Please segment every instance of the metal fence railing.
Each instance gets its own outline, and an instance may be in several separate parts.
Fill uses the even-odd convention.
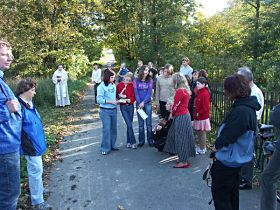
[[[213,130],[217,132],[219,126],[224,118],[225,115],[229,110],[232,102],[230,101],[228,97],[225,96],[223,92],[223,88],[221,84],[211,84],[211,115],[210,119]],[[264,98],[264,108],[262,116],[261,121],[260,123],[265,124],[269,124],[269,114],[271,109],[280,102],[280,96],[279,92],[263,92]]]

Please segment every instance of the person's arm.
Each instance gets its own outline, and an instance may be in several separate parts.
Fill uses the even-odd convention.
[[[172,108],[172,115],[174,116],[181,102],[181,101],[185,95],[182,90],[177,90],[174,97],[174,102]]]
[[[57,84],[58,83],[57,80],[56,72],[55,71],[52,77],[52,80],[54,84]]]
[[[127,90],[126,88],[127,93],[130,93],[126,95],[130,95],[128,97],[129,100],[128,103],[134,103],[136,99],[135,97],[133,85],[131,85],[127,86]]]
[[[0,89],[0,123],[3,123],[9,121],[10,117],[10,112],[9,112],[7,107],[6,104],[7,101],[5,97],[1,91]]]
[[[147,93],[143,101],[145,103],[149,102],[150,101],[151,101],[152,92],[153,84],[153,80],[151,79],[149,83]]]
[[[236,108],[235,108],[231,111],[230,115],[228,115],[226,120],[225,125],[220,134],[217,138],[215,144],[215,149],[219,149],[230,144],[232,144],[237,141],[237,139],[247,131],[248,123],[248,116],[243,110],[238,107]]]
[[[116,87],[116,97],[119,101],[120,98],[119,95],[121,91],[121,86],[120,88],[121,83],[119,83]]]
[[[137,103],[141,103],[140,98],[138,91],[137,83],[137,79],[136,78],[133,82],[134,90],[134,92]]]
[[[105,96],[105,92],[103,86],[104,85],[99,85],[97,88],[97,103],[100,104],[106,104]]]
[[[203,94],[201,98],[201,106],[197,113],[198,115],[197,117],[202,115],[208,112],[209,112],[210,104],[210,97],[208,93],[207,94]]]
[[[62,75],[62,79],[61,77],[62,82],[67,82],[68,78],[68,75],[66,71],[64,70],[63,74]]]
[[[160,91],[160,87],[159,83],[160,79],[159,77],[156,81],[156,91],[155,98],[156,106],[159,106],[159,101]]]
[[[92,80],[93,85],[94,83],[94,71],[96,70],[92,70],[92,78],[91,76]]]

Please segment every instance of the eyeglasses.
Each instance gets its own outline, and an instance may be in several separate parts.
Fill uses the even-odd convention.
[[[15,57],[11,54],[7,53],[6,54],[4,53],[0,53],[0,57],[1,56],[11,57],[9,58],[13,60],[14,58]]]

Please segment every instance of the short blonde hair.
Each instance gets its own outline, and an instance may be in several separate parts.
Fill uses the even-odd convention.
[[[182,57],[182,61],[187,61],[189,64],[190,61],[188,57],[184,57],[183,59]]]
[[[11,44],[7,41],[3,39],[0,39],[0,47],[2,48],[3,47],[7,47],[7,48],[11,49]]]
[[[125,75],[125,77],[127,77],[131,78],[131,81],[133,81],[134,77],[132,72],[127,72]]]
[[[191,93],[189,85],[187,80],[184,75],[180,72],[176,72],[178,73],[173,74],[172,79],[173,79],[173,83],[174,87],[176,90],[180,88],[186,88],[190,96],[191,94]]]

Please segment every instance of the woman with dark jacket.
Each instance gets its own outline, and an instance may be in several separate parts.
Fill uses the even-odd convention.
[[[43,192],[43,183],[42,179],[43,169],[42,156],[46,150],[46,142],[43,125],[39,114],[34,104],[33,103],[32,99],[36,93],[36,82],[31,79],[27,78],[20,81],[17,86],[16,93],[18,99],[21,104],[22,108],[22,139],[21,146],[22,152],[25,157],[27,161],[27,167],[29,183],[31,198],[32,209],[46,209],[49,207],[44,203]]]
[[[211,169],[212,179],[212,185],[211,189],[215,207],[216,210],[239,210],[239,173],[242,165],[252,160],[254,148],[254,136],[256,135],[257,127],[256,110],[260,110],[260,106],[256,97],[250,96],[251,90],[248,81],[243,76],[234,74],[225,79],[224,86],[224,92],[233,102],[231,108],[223,121],[218,133],[218,136],[215,143],[214,163]]]

